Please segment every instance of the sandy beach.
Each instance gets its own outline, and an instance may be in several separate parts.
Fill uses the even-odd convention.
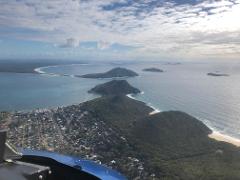
[[[232,136],[225,135],[215,131],[213,131],[213,133],[207,136],[210,138],[214,139],[218,141],[222,141],[225,142],[230,143],[238,147],[240,147],[240,140],[236,138],[230,137]]]
[[[157,108],[155,108],[155,107],[148,104],[148,106],[152,108],[154,110],[148,114],[150,115],[152,115],[162,112]]]
[[[145,106],[148,106],[154,110],[150,112],[149,115],[153,115],[158,113],[161,112],[159,109],[153,106],[149,103],[147,103],[143,102],[147,105]],[[137,100],[136,98],[131,95],[133,94],[127,94],[126,96],[132,99]],[[140,94],[144,94],[143,90]]]

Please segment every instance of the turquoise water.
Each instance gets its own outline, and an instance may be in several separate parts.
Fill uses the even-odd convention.
[[[179,110],[184,111],[200,119],[216,130],[235,137],[240,138],[240,65],[236,63],[186,63],[179,65],[167,65],[163,63],[146,64],[146,63],[137,64],[126,64],[120,66],[129,68],[138,72],[141,76],[127,79],[131,84],[145,93],[137,95],[136,98],[149,104],[163,111],[168,110]],[[82,65],[60,66],[44,68],[40,70],[53,75],[43,74],[26,74],[0,73],[0,110],[26,110],[40,108],[45,108],[70,105],[86,101],[97,97],[86,92],[96,85],[109,80],[100,80],[77,78],[70,75],[80,75],[88,73],[103,72],[117,66],[108,64],[93,64],[91,65]],[[147,67],[158,67],[166,71],[163,73],[142,72],[142,69]],[[209,72],[214,72],[217,71],[230,74],[230,77],[214,77],[205,75]]]
[[[10,111],[19,110],[26,110],[40,108],[50,108],[60,106],[64,106],[73,104],[85,101],[91,99],[95,98],[96,96],[87,93],[90,87],[94,86],[98,82],[94,81],[89,81],[85,79],[64,77],[52,76],[44,75],[26,74],[18,73],[20,74],[10,73],[0,73],[0,85],[1,83],[0,92],[0,110],[6,110]]]

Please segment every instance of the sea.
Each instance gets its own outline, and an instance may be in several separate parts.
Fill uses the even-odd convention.
[[[39,74],[23,73],[0,73],[0,111],[30,111],[36,109],[41,109],[54,108],[76,104],[90,100],[99,96],[87,92],[96,85],[112,80],[110,79],[86,79],[75,76],[90,73],[104,72],[115,67],[122,67],[130,69],[138,73],[139,77],[126,78],[129,83],[143,92],[139,94],[131,97],[144,102],[148,105],[155,108],[156,111],[165,111],[174,110],[183,111],[199,119],[212,129],[221,133],[240,139],[240,63],[234,62],[195,62],[173,63],[159,62],[103,63],[95,62],[97,63],[63,65],[44,67],[40,67],[36,69]],[[165,71],[162,73],[150,72],[142,71],[143,68],[156,67]],[[210,72],[215,72],[229,74],[229,76],[214,77],[206,74]]]

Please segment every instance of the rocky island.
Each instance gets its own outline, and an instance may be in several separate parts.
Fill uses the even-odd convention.
[[[146,68],[144,69],[143,70],[143,71],[154,72],[165,72],[161,69],[157,68]]]
[[[118,95],[135,94],[140,93],[140,90],[131,86],[126,80],[112,80],[112,81],[102,84],[98,85],[87,92],[92,93],[94,93],[102,95]]]
[[[0,124],[9,127],[8,142],[18,147],[38,149],[59,152],[65,154],[71,154],[95,161],[106,165],[121,172],[130,179],[202,179],[206,180],[217,179],[239,179],[240,175],[240,149],[232,145],[214,140],[208,137],[212,131],[199,120],[185,113],[177,111],[173,111],[163,112],[152,115],[148,115],[153,109],[149,107],[144,103],[127,97],[125,88],[120,88],[121,85],[130,89],[135,90],[125,81],[112,81],[93,88],[98,93],[105,95],[90,101],[79,104],[55,109],[43,110],[37,110],[29,112],[20,112],[6,113],[2,114]]]
[[[228,74],[218,73],[207,73],[208,76],[230,76]]]
[[[128,77],[132,77],[137,76],[139,75],[135,72],[131,70],[119,67],[115,68],[104,73],[97,73],[89,74],[78,76],[75,77],[90,78],[111,78]]]

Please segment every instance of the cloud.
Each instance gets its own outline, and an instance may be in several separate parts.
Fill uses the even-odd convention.
[[[95,41],[84,41],[86,42],[81,42],[79,43],[79,47],[86,50],[98,50],[105,51],[120,52],[129,51],[133,50],[137,48],[140,48],[138,47],[128,46],[123,44],[115,43],[100,41],[99,42]]]
[[[77,40],[73,38],[68,38],[66,41],[66,43],[60,45],[59,47],[63,48],[67,48],[78,47],[79,45],[79,44],[78,40]]]
[[[184,0],[163,1],[155,0],[140,0],[138,1],[128,0],[53,0],[49,1],[45,0],[2,0],[0,2],[0,37],[10,37],[60,44],[60,47],[69,48],[78,47],[88,49],[94,48],[98,50],[116,50],[112,48],[114,44],[119,44],[126,47],[138,47],[136,48],[125,48],[129,53],[129,57],[136,56],[155,56],[198,57],[199,55],[207,57],[207,54],[213,54],[216,56],[223,56],[225,51],[227,56],[230,50],[236,49],[231,53],[236,57],[239,57],[239,51],[235,50],[240,48],[240,24],[238,20],[240,16],[240,0],[201,1],[195,0],[188,1]],[[93,47],[88,47],[82,42],[97,42]],[[1,30],[3,27],[8,30]]]
[[[97,48],[101,50],[107,49],[111,47],[112,43],[104,41],[99,41],[97,44]]]

